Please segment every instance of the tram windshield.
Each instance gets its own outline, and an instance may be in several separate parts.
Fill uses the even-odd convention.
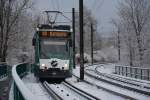
[[[52,57],[53,59],[53,57],[58,58],[67,57],[69,53],[68,49],[69,50],[68,46],[69,48],[67,40],[55,40],[45,39],[41,39],[40,42],[40,53],[41,59],[48,59]]]

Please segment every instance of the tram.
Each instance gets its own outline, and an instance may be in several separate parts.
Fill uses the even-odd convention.
[[[35,76],[39,78],[41,80],[56,80],[60,81],[72,76],[71,73],[72,73],[73,63],[73,57],[72,38],[72,34],[71,27],[68,25],[55,25],[45,24],[41,24],[40,26],[39,24],[33,38],[32,43],[34,47],[35,53],[35,67],[34,72]]]

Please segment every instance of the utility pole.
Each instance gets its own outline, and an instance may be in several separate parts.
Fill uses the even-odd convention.
[[[73,67],[74,69],[76,65],[75,62],[75,8],[72,8],[72,23],[73,35]]]
[[[118,40],[117,38],[118,42],[118,59],[120,62],[121,58],[121,53],[119,52],[121,52],[120,39],[120,27],[118,30],[118,35],[117,33],[118,37],[117,35]]]
[[[83,35],[84,37],[83,32],[83,0],[79,0],[79,15],[80,19],[79,17],[80,23],[80,79],[83,80],[84,80],[84,47],[83,40],[84,42],[83,38],[84,39]]]
[[[91,23],[91,62],[93,65],[93,30],[94,32],[93,27],[93,23]]]

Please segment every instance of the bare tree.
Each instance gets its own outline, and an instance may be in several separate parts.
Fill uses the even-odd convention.
[[[116,21],[115,19],[112,19],[111,23],[116,27],[117,39],[117,43],[118,55],[118,59],[120,62],[121,58],[121,37],[120,39],[121,35],[120,37],[121,33],[121,23]]]
[[[98,48],[99,46],[100,48],[100,44],[98,47],[97,44],[98,42],[96,41],[100,41],[99,38],[101,37],[98,37],[97,28],[97,22],[93,15],[92,14],[91,10],[90,10],[86,7],[84,5],[84,50],[88,53],[90,53],[90,48],[91,44],[90,40],[91,42],[91,22],[93,24],[94,32],[94,36],[93,34],[94,38],[93,36],[94,40],[93,38],[94,44],[94,49]],[[77,43],[76,47],[79,48],[77,45],[79,44],[79,37],[80,39],[79,34],[79,16],[77,12],[75,17],[76,25],[76,45]]]
[[[123,23],[124,21],[124,24],[130,25],[131,29],[131,32],[129,33],[135,33],[135,37],[137,45],[137,47],[139,54],[139,61],[141,66],[142,64],[144,52],[144,39],[143,41],[144,30],[147,26],[146,25],[150,22],[149,17],[150,19],[150,1],[148,0],[123,0],[120,4],[120,6],[118,10],[119,10],[119,16],[122,21]]]
[[[0,61],[5,62],[6,60],[8,47],[9,45],[9,41],[15,33],[17,31],[14,31],[14,28],[17,23],[18,20],[21,14],[26,11],[26,10],[32,6],[31,2],[29,1],[31,0],[0,0],[0,41],[1,39],[0,44]]]

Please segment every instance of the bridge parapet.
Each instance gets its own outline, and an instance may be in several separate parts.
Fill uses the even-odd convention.
[[[21,79],[23,77],[27,74],[28,70],[29,64],[25,63],[23,64],[14,65],[12,69],[12,76],[14,80],[13,87],[13,96],[14,100],[38,100],[38,98],[36,98],[36,97],[27,87],[23,82]]]
[[[145,80],[150,80],[150,68],[141,68],[137,67],[123,66],[115,66],[115,73],[120,75],[134,78]]]
[[[9,69],[10,69],[6,62],[0,62],[0,79],[7,77],[9,73]]]

